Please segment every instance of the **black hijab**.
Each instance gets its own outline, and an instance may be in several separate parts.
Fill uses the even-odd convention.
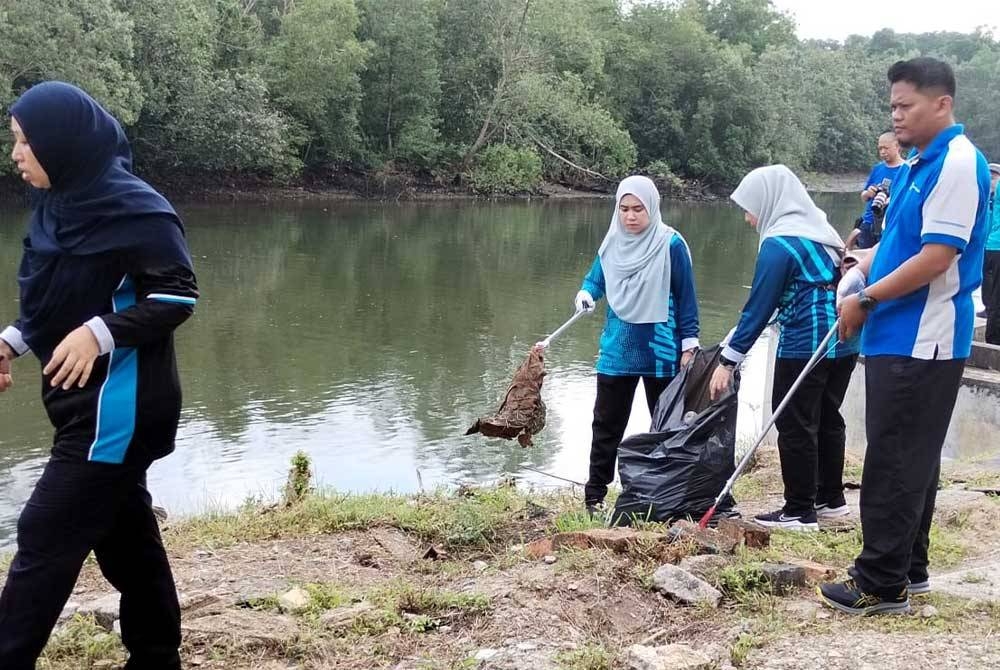
[[[183,224],[170,203],[147,183],[131,173],[132,158],[130,146],[118,121],[85,92],[67,83],[53,81],[39,84],[25,92],[10,108],[34,154],[50,179],[51,189],[32,189],[33,209],[18,279],[21,291],[21,331],[27,341],[60,306],[60,288],[54,280],[59,259],[67,255],[84,256],[129,250],[155,254],[160,249],[174,257],[179,247],[190,265],[183,239]]]

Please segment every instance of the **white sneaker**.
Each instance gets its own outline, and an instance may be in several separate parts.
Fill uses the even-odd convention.
[[[815,506],[815,513],[818,518],[836,518],[846,516],[852,514],[849,507],[846,503],[839,506],[831,506],[827,504],[819,504]]]

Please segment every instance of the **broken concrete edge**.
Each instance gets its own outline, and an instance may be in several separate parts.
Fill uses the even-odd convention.
[[[674,542],[690,541],[696,545],[697,549],[704,553],[712,553],[725,554],[734,553],[738,543],[729,537],[709,528],[701,528],[697,523],[687,520],[681,520],[674,523],[671,527],[668,536]]]
[[[690,542],[695,553],[732,554],[740,544],[753,548],[762,548],[769,545],[769,530],[746,521],[730,524],[728,534],[709,528],[703,529],[690,520],[676,521],[667,533],[620,528],[601,528],[557,533],[551,536],[534,540],[525,546],[526,554],[537,561],[561,548],[589,549],[594,548],[608,549],[617,553],[626,553],[645,546]]]
[[[753,521],[734,518],[724,518],[719,521],[717,531],[740,545],[756,549],[762,549],[770,546],[770,529]]]
[[[837,579],[840,571],[836,568],[805,559],[790,557],[783,559],[785,563],[802,568],[805,574],[806,581],[810,583],[817,583],[833,581]]]
[[[625,528],[598,528],[581,531],[560,532],[548,537],[535,540],[526,545],[525,550],[529,557],[537,560],[553,554],[559,548],[589,549],[593,548],[608,549],[617,553],[626,553],[637,548],[668,542],[668,538],[665,534],[648,531],[641,531]]]

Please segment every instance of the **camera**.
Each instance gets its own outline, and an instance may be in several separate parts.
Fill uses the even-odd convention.
[[[887,199],[890,194],[891,179],[883,179],[881,183],[875,187],[875,194],[873,199],[883,192],[886,196],[886,202],[873,202],[872,207],[873,218],[872,231],[873,239],[877,242],[881,237],[887,204]]]

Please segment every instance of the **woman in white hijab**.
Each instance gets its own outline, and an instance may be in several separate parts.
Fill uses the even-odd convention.
[[[615,209],[605,238],[575,300],[576,309],[591,311],[602,296],[608,297],[607,321],[601,337],[597,365],[597,396],[595,404],[589,478],[585,488],[585,502],[591,514],[602,505],[609,484],[613,479],[618,447],[627,425],[637,384],[642,378],[648,407],[652,411],[660,394],[699,346],[698,312],[690,253],[681,235],[662,222],[659,195],[653,182],[646,177],[632,176],[622,181],[617,190]]]
[[[738,324],[722,354],[722,363],[712,376],[711,391],[716,398],[730,388],[733,368],[740,363],[776,312],[780,333],[773,383],[772,406],[776,408],[836,320],[836,289],[844,243],[794,174],[782,164],[755,169],[745,176],[730,198],[745,211],[745,219],[760,235],[759,252],[750,294]],[[794,530],[818,530],[817,517],[836,517],[851,513],[843,496],[842,478],[845,444],[845,423],[839,411],[857,360],[858,340],[835,345],[806,378],[776,423],[785,497],[783,508],[754,518],[763,525]]]

